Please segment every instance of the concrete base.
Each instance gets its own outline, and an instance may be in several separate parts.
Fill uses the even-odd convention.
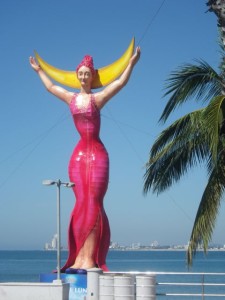
[[[82,275],[76,274],[66,274],[64,273],[60,275],[62,282],[67,283],[70,285],[69,298],[69,300],[83,300],[86,298],[87,292],[87,276],[86,274]],[[46,274],[40,274],[40,282],[50,283],[54,283],[58,281],[57,278],[57,274],[55,273],[48,273]]]
[[[0,299],[3,300],[13,300],[17,299],[26,300],[62,300],[68,300],[69,298],[69,291],[70,287],[69,284],[63,283],[64,284],[60,284],[52,283],[54,284],[46,283],[20,283],[22,282],[16,283],[11,282],[9,283],[0,283]]]

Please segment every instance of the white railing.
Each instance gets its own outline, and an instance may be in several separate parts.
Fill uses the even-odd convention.
[[[157,283],[157,293],[159,300],[160,298],[164,299],[165,295],[169,299],[177,298],[181,299],[181,297],[189,299],[211,299],[219,297],[223,297],[225,300],[225,273],[206,273],[176,272],[165,273],[163,272],[156,273]]]
[[[159,299],[163,300],[168,299],[206,299],[218,299],[218,297],[225,299],[225,273],[212,273],[172,272],[112,272],[103,273],[105,274],[119,276],[119,275],[130,276],[132,275],[134,278],[134,289],[136,285],[136,278],[139,276],[155,276],[155,299]],[[154,299],[150,297],[144,297],[143,295],[143,300]]]

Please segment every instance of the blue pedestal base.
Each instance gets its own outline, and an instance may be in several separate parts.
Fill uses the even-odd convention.
[[[83,300],[84,298],[87,294],[87,275],[69,274],[62,273],[60,276],[61,280],[66,283],[69,283],[70,285],[69,300]],[[50,283],[57,279],[57,274],[55,273],[51,273],[47,274],[40,274],[40,282],[46,282]]]

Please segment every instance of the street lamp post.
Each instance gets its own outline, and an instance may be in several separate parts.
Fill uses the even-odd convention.
[[[60,282],[61,282],[60,273],[61,275],[61,226],[60,207],[60,191],[61,185],[70,188],[76,185],[72,182],[61,182],[60,178],[56,181],[50,180],[45,180],[42,182],[43,184],[48,186],[51,185],[56,185],[57,187],[57,281]]]

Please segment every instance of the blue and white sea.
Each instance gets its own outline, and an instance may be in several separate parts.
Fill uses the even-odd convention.
[[[137,272],[187,272],[220,273],[225,273],[225,251],[209,251],[206,256],[202,251],[198,252],[194,260],[191,269],[188,269],[186,262],[186,251],[156,251],[128,251],[110,250],[107,257],[107,264],[111,272],[128,272],[132,271]],[[0,282],[38,282],[40,274],[45,273],[50,273],[56,269],[57,261],[57,252],[53,251],[0,251]],[[61,251],[61,261],[62,265],[66,261],[67,255],[67,251]]]

